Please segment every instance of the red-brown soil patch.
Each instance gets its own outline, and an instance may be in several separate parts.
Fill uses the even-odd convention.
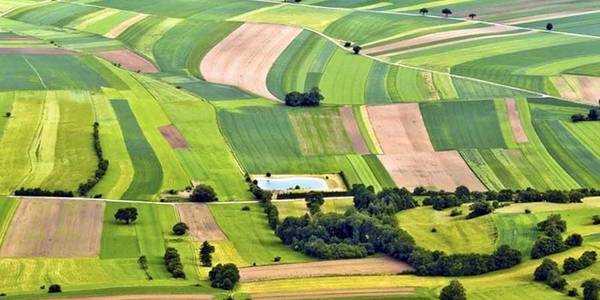
[[[367,275],[390,274],[398,274],[412,269],[408,264],[386,257],[378,258],[348,259],[289,264],[284,264],[255,267],[240,268],[241,281],[247,282],[252,281],[292,278],[321,277],[325,276],[348,275]]]
[[[598,104],[598,99],[600,99],[600,77],[580,76],[576,76],[579,84],[580,90],[579,88],[579,93],[584,101],[589,104],[594,105]]]
[[[99,252],[105,203],[97,201],[35,199],[22,199],[16,211],[0,250],[0,256],[5,257],[86,257],[97,256]]]
[[[66,55],[75,54],[75,52],[69,50],[58,48],[29,48],[25,47],[21,48],[16,48],[2,47],[0,50],[0,54],[13,54],[36,55]]]
[[[279,56],[303,29],[281,25],[245,23],[209,51],[200,64],[200,70],[206,81],[236,86],[260,96],[275,100],[275,96],[271,94],[267,87],[267,76],[271,67]]]
[[[522,125],[519,113],[517,109],[515,99],[507,99],[506,102],[508,112],[508,116],[514,138],[517,143],[524,143],[528,142],[528,138]]]
[[[188,147],[188,144],[185,138],[174,125],[169,125],[165,126],[159,127],[159,130],[163,136],[169,143],[173,149],[183,149]]]
[[[486,190],[483,185],[456,151],[435,152],[428,135],[418,104],[396,104],[381,106],[371,106],[367,108],[368,115],[384,155],[378,156],[383,165],[398,186],[412,189],[418,186],[448,190],[454,190],[457,186],[464,185],[473,190]]]
[[[226,236],[216,222],[210,210],[206,204],[196,203],[180,203],[176,205],[182,222],[186,223],[190,229],[189,230],[190,235],[199,241],[206,241],[227,240]]]
[[[347,133],[351,140],[354,149],[357,153],[362,154],[369,154],[370,152],[364,140],[357,123],[351,107],[346,106],[340,108],[340,113],[343,125]]]
[[[144,58],[133,52],[127,49],[120,49],[118,50],[114,50],[106,51],[98,53],[99,56],[114,63],[120,64],[124,68],[128,70],[136,72],[149,73],[157,73],[159,70],[150,62]]]
[[[374,288],[356,289],[352,288],[344,289],[333,289],[298,292],[265,293],[252,293],[251,295],[252,299],[270,300],[285,299],[291,300],[310,299],[331,299],[340,298],[347,299],[345,298],[376,299],[381,297],[400,296],[405,296],[414,294],[416,288],[410,287],[399,287],[395,288]]]

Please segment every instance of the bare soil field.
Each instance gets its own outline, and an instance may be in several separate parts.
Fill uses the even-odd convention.
[[[252,299],[272,300],[281,299],[318,299],[353,298],[368,298],[375,299],[379,297],[396,296],[405,296],[414,294],[415,288],[411,287],[399,287],[395,288],[382,288],[360,289],[338,289],[318,290],[307,292],[271,293],[251,293]]]
[[[5,257],[86,257],[95,256],[99,254],[104,208],[104,203],[96,201],[60,200],[40,199],[22,199],[17,209],[0,250],[0,256]]]
[[[497,34],[510,31],[514,31],[514,28],[503,26],[491,26],[487,27],[467,29],[439,32],[417,37],[411,39],[403,40],[382,45],[363,50],[365,54],[376,55],[381,55],[402,50],[402,49],[413,48],[422,45],[428,45],[434,43],[460,38],[467,38],[470,36],[476,36],[493,34]]]
[[[126,20],[113,28],[107,33],[105,35],[106,37],[111,38],[116,38],[122,33],[130,27],[147,17],[149,15],[143,14],[139,14],[127,20]]]
[[[410,103],[367,107],[367,111],[376,136],[383,150],[383,154],[378,156],[383,165],[390,174],[397,185],[411,189],[418,186],[448,190],[453,190],[460,185],[464,185],[473,190],[486,190],[483,185],[456,151],[435,152],[428,135],[418,104]]]
[[[528,142],[528,138],[522,125],[519,113],[517,109],[515,99],[507,99],[506,102],[508,112],[508,116],[512,131],[514,136],[517,143],[524,143]]]
[[[149,73],[157,73],[159,70],[150,62],[144,58],[133,52],[127,49],[120,49],[118,50],[114,50],[106,51],[98,53],[99,56],[111,62],[119,64],[124,68],[128,70],[136,72]]]
[[[600,78],[596,77],[582,76],[570,76],[570,80],[576,80],[578,84],[579,88],[579,94],[582,99],[588,104],[596,105],[598,100],[600,97]]]
[[[159,130],[163,136],[169,143],[173,149],[184,149],[188,147],[188,144],[185,138],[174,125],[169,125],[165,126],[159,127]]]
[[[340,108],[340,113],[343,124],[348,136],[351,140],[354,149],[357,153],[362,154],[369,154],[370,152],[362,136],[351,107],[347,106]]]
[[[207,205],[198,203],[180,203],[176,205],[182,222],[186,223],[189,227],[189,234],[199,241],[205,241],[226,240],[226,237],[214,219]]]
[[[0,54],[14,54],[37,55],[68,55],[77,54],[74,52],[69,50],[58,48],[25,48],[27,47],[19,48],[10,48],[4,47],[0,49]]]
[[[267,280],[290,278],[321,277],[325,276],[346,275],[366,275],[389,274],[396,274],[413,269],[408,264],[386,257],[378,258],[349,259],[290,264],[284,264],[255,267],[240,268],[241,281],[245,282]]]
[[[301,28],[278,25],[245,23],[218,44],[204,57],[199,66],[202,74],[207,81],[217,83],[236,86],[268,99],[276,100],[276,97],[269,92],[266,81],[269,70],[279,56],[302,30]]]

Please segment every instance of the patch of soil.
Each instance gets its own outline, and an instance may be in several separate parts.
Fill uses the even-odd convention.
[[[190,229],[189,230],[190,235],[200,242],[209,241],[226,240],[227,238],[215,220],[207,205],[200,203],[178,203],[176,206],[182,222],[186,223]]]
[[[124,68],[128,70],[136,72],[149,73],[156,73],[160,71],[150,62],[141,56],[127,49],[120,49],[116,50],[105,51],[98,53],[99,56],[111,62],[119,64]]]
[[[410,287],[397,287],[393,288],[379,288],[357,289],[352,288],[344,289],[338,289],[316,290],[308,292],[298,292],[264,293],[252,293],[251,295],[252,299],[270,300],[285,299],[291,299],[295,300],[306,299],[334,299],[339,298],[348,299],[352,298],[369,299],[376,299],[381,297],[398,296],[406,296],[414,294],[416,288]]]
[[[159,130],[163,136],[169,143],[173,149],[184,149],[188,147],[188,144],[185,138],[174,125],[169,125],[165,126],[159,127]]]
[[[528,138],[522,125],[519,113],[517,109],[515,99],[507,99],[506,102],[508,112],[508,116],[512,131],[514,136],[517,143],[524,143],[528,142]]]
[[[370,152],[364,140],[357,123],[351,107],[345,106],[340,108],[340,114],[344,128],[345,128],[346,132],[350,138],[354,149],[357,153],[362,154],[369,154]]]

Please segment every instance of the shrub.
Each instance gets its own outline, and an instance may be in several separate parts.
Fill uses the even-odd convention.
[[[138,213],[137,208],[133,207],[127,207],[125,208],[119,208],[115,214],[114,216],[117,221],[126,222],[124,223],[129,224],[136,221],[138,216]]]
[[[190,201],[195,202],[213,202],[218,201],[218,198],[213,188],[210,186],[204,184],[200,184],[193,188],[194,189],[191,195],[190,196]]]
[[[573,288],[569,290],[567,294],[570,297],[577,297],[578,295],[578,290],[575,288]]]
[[[48,293],[61,293],[62,291],[62,289],[60,285],[58,284],[51,284],[48,289]]]
[[[437,230],[434,226],[433,228],[431,228],[430,232],[435,233],[437,232]]]
[[[531,256],[534,260],[551,254],[562,252],[568,248],[562,240],[561,236],[551,236],[553,237],[546,236],[542,236],[536,240],[532,248],[531,252]]]
[[[581,246],[583,242],[583,238],[580,234],[574,233],[572,234],[566,238],[565,243],[567,246],[572,247],[577,247]]]
[[[563,278],[561,277],[559,273],[555,271],[551,271],[548,275],[548,277],[546,281],[546,284],[552,288],[559,291],[562,291],[567,284],[567,281]]]
[[[183,270],[183,265],[179,254],[176,248],[168,247],[166,250],[163,258],[168,272],[171,273],[173,278],[187,278]]]
[[[180,222],[178,223],[177,223],[173,226],[172,230],[174,234],[180,236],[186,234],[189,229],[188,225],[186,223]]]
[[[537,281],[544,281],[548,280],[549,274],[552,272],[559,272],[558,265],[555,261],[551,260],[552,259],[545,258],[539,266],[535,269],[534,274],[534,280]]]
[[[451,218],[452,217],[458,216],[463,214],[462,210],[458,208],[454,208],[454,210],[453,208],[450,214]]]
[[[543,232],[549,236],[559,235],[564,232],[565,232],[567,228],[566,221],[562,220],[561,215],[557,214],[554,214],[549,216],[546,220],[539,222],[537,225],[538,230]]]
[[[441,300],[465,300],[467,299],[466,295],[466,291],[460,282],[456,280],[452,280],[449,285],[444,287],[441,291],[439,298]]]
[[[286,94],[285,99],[285,105],[295,107],[302,106],[318,106],[324,97],[321,93],[320,89],[318,87],[314,87],[307,92],[302,93],[295,91],[289,92],[291,93]]]
[[[477,217],[489,214],[495,210],[489,202],[474,202],[470,207],[471,212],[466,216],[467,219],[471,219]]]
[[[228,290],[232,290],[240,279],[239,271],[236,265],[229,263],[224,265],[220,264],[216,265],[209,273],[209,279],[211,282],[211,286],[215,288],[219,288]]]
[[[600,225],[600,215],[594,215],[592,218],[593,224],[596,225]]]
[[[529,209],[525,209],[524,213],[525,211],[525,214],[531,214],[532,211]]]
[[[572,257],[568,257],[570,258],[566,258],[563,263],[563,273],[566,274],[570,274],[575,272],[579,270],[580,268],[579,261],[576,259]]]
[[[212,266],[212,255],[215,251],[215,247],[211,245],[208,241],[204,241],[200,249],[200,259],[203,266],[208,267]]]
[[[583,292],[584,300],[598,300],[599,298],[598,296],[600,288],[600,282],[597,278],[594,278],[587,280],[580,286],[583,287]]]
[[[354,53],[354,54],[358,55],[362,49],[362,47],[358,45],[354,45],[352,49]]]
[[[249,206],[243,206],[242,209],[242,211],[250,211],[251,210]]]

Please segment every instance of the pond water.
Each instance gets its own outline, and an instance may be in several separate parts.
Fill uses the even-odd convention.
[[[264,177],[255,179],[258,181],[257,185],[261,188],[265,190],[284,190],[295,189],[296,185],[300,187],[300,189],[318,191],[322,191],[330,189],[325,179],[314,177],[300,177],[278,178],[268,178]]]

